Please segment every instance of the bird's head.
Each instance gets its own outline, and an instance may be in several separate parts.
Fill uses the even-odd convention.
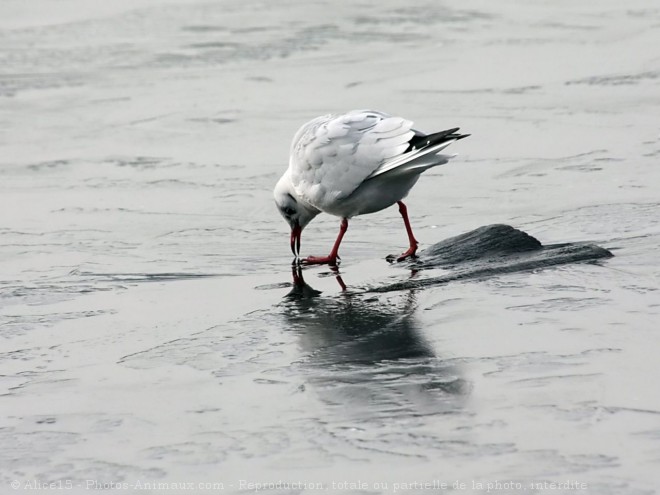
[[[298,197],[292,184],[288,173],[285,173],[275,186],[274,195],[275,200],[278,210],[287,222],[291,228],[291,249],[294,256],[299,257],[301,236],[302,231],[305,227],[320,211],[307,203]]]

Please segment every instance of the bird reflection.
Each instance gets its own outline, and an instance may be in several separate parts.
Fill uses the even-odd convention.
[[[301,362],[312,383],[321,390],[328,401],[344,403],[348,400],[356,404],[373,406],[379,404],[389,409],[403,408],[419,412],[428,408],[437,413],[437,398],[455,397],[465,395],[469,388],[466,381],[460,378],[458,368],[437,357],[430,342],[424,337],[415,313],[417,306],[415,291],[387,299],[363,294],[345,292],[338,296],[320,298],[320,293],[305,282],[302,267],[295,267],[293,273],[294,286],[283,304],[283,313],[289,328],[299,333],[299,342],[304,354],[310,357]]]
[[[340,297],[319,298],[321,292],[314,289],[305,282],[302,267],[296,265],[293,269],[293,288],[286,297],[292,301],[285,313],[288,321],[296,328],[304,330],[307,339],[311,338],[316,343],[308,350],[317,350],[321,346],[333,354],[335,362],[374,363],[383,360],[393,360],[407,358],[424,358],[435,357],[431,347],[420,334],[414,314],[416,303],[414,291],[410,291],[404,298],[402,304],[390,305],[380,302],[377,297],[366,298],[358,294],[343,293]]]
[[[321,292],[311,288],[304,281],[302,273],[302,266],[296,259],[292,264],[293,288],[286,297],[289,298],[297,299],[313,297],[320,294]],[[347,291],[347,287],[342,278],[337,265],[331,265],[329,268],[334,276],[340,287],[343,292]]]

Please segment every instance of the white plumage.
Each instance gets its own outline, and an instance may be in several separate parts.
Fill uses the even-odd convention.
[[[301,127],[294,137],[291,147],[289,167],[276,186],[274,193],[278,208],[292,228],[292,249],[296,255],[294,240],[299,250],[300,232],[320,211],[343,217],[342,230],[329,257],[302,260],[311,263],[336,263],[339,244],[348,224],[347,219],[357,215],[378,211],[398,202],[408,231],[411,247],[403,257],[414,256],[416,247],[402,201],[424,170],[447,162],[451,156],[437,154],[443,149],[456,140],[466,136],[455,133],[456,129],[428,135],[414,129],[411,121],[376,111],[359,110],[340,115],[327,115],[316,118]]]
[[[387,160],[402,154],[408,146],[408,141],[416,134],[411,130],[412,122],[396,117],[387,117],[377,112],[353,112],[338,116],[330,115],[317,118],[303,126],[292,143],[289,166],[291,182],[298,196],[322,211],[332,209],[336,201],[347,197],[381,165]]]

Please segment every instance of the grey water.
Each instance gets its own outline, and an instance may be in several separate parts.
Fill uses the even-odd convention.
[[[657,380],[660,303],[660,7],[653,1],[455,2],[351,2],[167,1],[3,0],[0,9],[0,493],[104,492],[141,493],[524,493],[654,494],[660,487],[660,397]],[[408,241],[396,208],[354,219],[342,245],[339,273],[348,290],[343,293],[335,272],[326,267],[304,268],[301,283],[294,287],[287,227],[273,206],[271,188],[287,166],[289,142],[299,126],[316,115],[368,107],[404,116],[428,132],[457,126],[472,136],[451,146],[458,158],[423,175],[406,202],[421,249],[488,224],[510,224],[548,245],[583,242],[610,250],[614,258],[425,284],[424,279],[448,275],[444,267],[419,272],[407,264],[387,264],[385,256],[405,250]],[[302,234],[302,254],[326,255],[338,229],[338,219],[321,215]],[[393,286],[389,292],[359,292],[356,287]]]

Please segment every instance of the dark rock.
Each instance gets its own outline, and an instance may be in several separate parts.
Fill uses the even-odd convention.
[[[481,227],[469,232],[437,243],[420,253],[419,258],[409,262],[411,267],[422,270],[436,268],[451,269],[450,273],[435,277],[412,279],[378,287],[367,288],[367,292],[386,292],[439,285],[458,280],[486,278],[503,274],[539,269],[559,265],[580,262],[590,262],[614,256],[609,250],[590,243],[576,243],[556,244],[544,246],[535,238],[524,232],[507,225],[497,224]]]

